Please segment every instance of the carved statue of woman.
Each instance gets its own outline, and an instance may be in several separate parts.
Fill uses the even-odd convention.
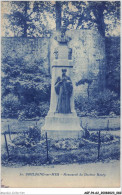
[[[70,100],[70,98],[72,94],[73,87],[70,77],[67,76],[66,73],[67,70],[66,69],[62,69],[62,78],[60,77],[57,78],[55,85],[55,90],[58,96],[58,100],[56,110],[56,112],[61,113],[71,113]]]

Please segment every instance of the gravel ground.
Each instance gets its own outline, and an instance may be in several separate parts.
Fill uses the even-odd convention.
[[[78,187],[76,188],[83,187],[87,187],[85,188],[92,187],[108,187],[106,188],[113,187],[119,187],[120,185],[120,165],[119,161],[115,160],[113,161],[107,162],[101,163],[103,162],[84,164],[77,164],[57,165],[53,165],[31,166],[26,166],[14,168],[7,167],[2,167],[2,184],[9,187],[13,188],[23,187],[28,188],[55,187]]]

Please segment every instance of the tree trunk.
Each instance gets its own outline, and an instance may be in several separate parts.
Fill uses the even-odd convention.
[[[87,89],[88,100],[89,102],[89,91],[90,85],[89,83]]]
[[[105,33],[105,27],[104,16],[104,12],[106,4],[106,2],[103,2],[99,4],[100,3],[96,2],[98,3],[96,7],[95,8],[97,9],[93,9],[94,14],[96,18],[97,27],[99,32],[102,37],[104,44],[105,48],[104,52],[105,50],[105,57],[103,61],[101,62],[100,60],[99,69],[99,90],[102,91],[106,88],[106,51],[107,53],[106,48]]]
[[[56,31],[60,31],[61,29],[61,2],[60,1],[56,1]]]
[[[27,37],[27,18],[26,20],[27,16],[28,4],[28,2],[26,0],[25,2],[24,15],[25,17],[23,31],[23,37]]]

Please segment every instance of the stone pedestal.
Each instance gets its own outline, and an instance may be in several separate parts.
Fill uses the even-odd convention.
[[[45,120],[45,124],[43,128],[47,133],[49,138],[55,139],[70,138],[79,138],[83,136],[83,131],[80,125],[80,121],[76,114],[77,113],[65,114],[66,115],[62,114],[54,113],[50,113],[46,116]]]
[[[73,130],[71,131],[75,130],[79,130],[79,131],[81,130],[79,118],[74,114],[70,113],[72,114],[67,114],[63,115],[65,114],[52,113],[52,114],[50,113],[45,119],[45,130],[59,130],[57,131],[64,130],[69,130],[67,131]]]
[[[74,97],[73,90],[70,99],[70,106],[71,112],[67,113],[61,113],[56,111],[58,100],[58,96],[55,89],[55,85],[57,78],[62,76],[62,70],[64,70],[65,69],[67,77],[71,79],[72,85],[74,85],[72,78],[72,74],[73,64],[71,59],[71,55],[72,49],[67,47],[69,46],[67,44],[69,40],[70,39],[64,36],[63,38],[59,36],[57,40],[59,45],[54,51],[55,55],[55,59],[52,64],[52,73],[51,92],[50,109],[48,113],[48,114],[45,119],[45,124],[42,128],[43,131],[47,132],[49,138],[57,139],[66,138],[77,138],[82,137],[83,133],[83,130],[81,126],[80,127],[80,122],[79,118],[78,118],[74,108]]]

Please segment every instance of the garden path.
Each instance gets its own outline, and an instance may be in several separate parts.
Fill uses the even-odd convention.
[[[74,187],[108,187],[106,188],[113,187],[119,187],[120,183],[120,165],[119,161],[115,160],[112,161],[103,163],[101,162],[85,164],[75,164],[57,165],[53,165],[31,166],[26,166],[14,168],[8,167],[2,167],[2,174],[3,184],[10,187],[21,187],[31,187],[35,188],[42,187]]]

